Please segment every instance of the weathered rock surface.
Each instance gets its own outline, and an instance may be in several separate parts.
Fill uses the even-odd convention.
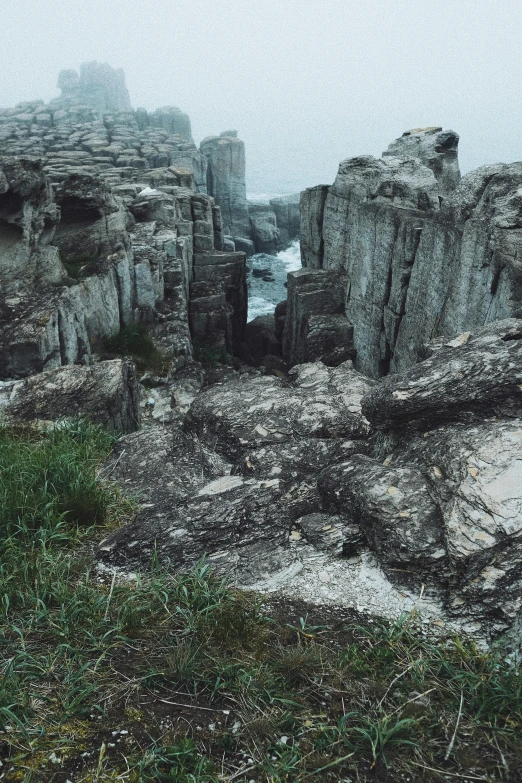
[[[248,206],[250,222],[251,233],[254,243],[256,253],[265,253],[271,255],[275,255],[280,247],[280,232],[277,221],[276,214],[270,206],[262,204],[257,204],[250,201]]]
[[[522,273],[518,260],[522,239],[522,221],[520,207],[522,164],[486,166],[459,179],[457,156],[458,137],[451,131],[430,130],[410,133],[392,144],[381,161],[369,156],[342,161],[334,184],[325,190],[324,185],[304,192],[301,202],[301,241],[303,266],[341,272],[345,274],[344,314],[354,328],[355,366],[361,371],[373,377],[401,371],[415,364],[421,346],[438,335],[450,339],[460,332],[472,331],[494,321],[521,315]],[[296,320],[289,299],[288,322]]]
[[[187,415],[186,427],[229,459],[236,460],[247,450],[266,444],[282,443],[307,438],[364,438],[368,433],[368,423],[361,413],[360,401],[362,396],[370,387],[370,383],[347,363],[335,368],[328,368],[319,363],[296,366],[292,371],[293,383],[289,384],[278,378],[266,376],[255,378],[240,378],[236,381],[215,386],[202,393],[195,401]]]
[[[472,334],[467,332],[447,342],[429,358],[402,374],[392,375],[376,386],[363,402],[363,409],[366,416],[379,427],[392,428],[400,425],[422,427],[434,426],[438,423],[454,419],[482,418],[493,415],[522,415],[522,322],[515,319],[506,319],[489,325]]]
[[[82,415],[117,432],[126,433],[137,431],[140,425],[139,390],[135,365],[130,361],[112,360],[99,363],[91,367],[67,366],[44,372],[20,381],[0,382],[0,416],[8,421],[17,422],[40,420],[51,421]]]
[[[406,132],[391,144],[383,154],[384,157],[389,156],[401,158],[416,158],[432,170],[439,184],[441,193],[449,194],[458,186],[461,177],[458,162],[458,135],[452,131],[443,131],[441,127],[433,127],[422,129],[415,129]]]
[[[233,353],[242,340],[247,311],[245,255],[241,253],[222,253],[214,247],[220,240],[220,213],[211,196],[195,193],[193,177],[170,168],[139,174],[144,179],[113,187],[95,175],[73,171],[51,187],[38,161],[7,158],[0,165],[0,254],[3,262],[0,284],[0,378],[20,378],[69,363],[90,364],[102,348],[105,338],[136,322],[147,322],[166,359],[179,367],[192,356],[192,336],[206,341],[211,327],[221,317],[223,300],[228,327],[222,332],[222,348]],[[190,316],[197,308],[190,305],[192,281],[203,281],[211,285],[213,299],[206,301],[205,324]]]
[[[328,507],[336,510],[361,528],[380,561],[389,565],[410,565],[417,569],[421,564],[426,571],[434,565],[440,568],[446,555],[443,543],[443,529],[440,509],[430,494],[430,488],[421,471],[408,467],[387,467],[364,455],[351,457],[350,461],[325,470],[319,478],[319,489],[328,502]]]
[[[269,203],[271,208],[275,214],[277,227],[279,231],[279,248],[286,248],[292,241],[299,238],[300,228],[300,193],[296,193],[271,199]]]
[[[342,274],[318,269],[302,269],[288,274],[288,295],[283,336],[283,355],[290,365],[319,360],[328,365],[335,366],[354,356],[353,327],[344,314],[344,305],[346,281]]]

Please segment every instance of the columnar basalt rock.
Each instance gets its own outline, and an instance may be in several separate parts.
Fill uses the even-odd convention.
[[[244,144],[237,136],[237,131],[226,131],[217,136],[210,136],[203,140],[200,146],[200,150],[207,160],[207,191],[221,208],[225,235],[250,238],[250,231],[245,176],[245,149]]]
[[[521,164],[486,166],[460,179],[457,160],[458,136],[451,131],[432,129],[410,132],[389,147],[381,161],[368,156],[342,161],[334,185],[306,190],[301,199],[301,235],[303,266],[344,272],[347,279],[344,314],[353,325],[356,367],[372,377],[403,370],[415,363],[420,347],[438,334],[447,337],[507,317],[520,315],[522,304],[522,275],[518,261],[522,240],[522,221],[520,209]]]

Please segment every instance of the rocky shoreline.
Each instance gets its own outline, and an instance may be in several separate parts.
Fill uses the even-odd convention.
[[[149,567],[153,556],[173,571],[187,570],[206,555],[214,569],[244,586],[285,591],[306,599],[307,580],[319,580],[326,590],[311,589],[309,597],[389,615],[427,602],[426,618],[492,640],[505,633],[516,647],[522,614],[522,164],[487,166],[461,178],[457,159],[458,135],[438,128],[410,131],[393,143],[380,160],[369,156],[342,161],[334,185],[309,188],[302,195],[256,205],[246,200],[244,145],[231,130],[193,145],[188,117],[178,109],[132,110],[122,73],[92,63],[60,76],[62,97],[48,106],[34,101],[0,113],[0,414],[5,422],[50,422],[81,413],[123,434],[101,475],[140,500],[135,519],[99,546],[102,566],[130,571]],[[247,323],[246,258],[254,252],[275,253],[299,233],[303,268],[288,275],[288,295],[273,314]],[[162,358],[161,370],[138,371],[129,358],[105,358],[107,340],[138,324],[146,328]]]

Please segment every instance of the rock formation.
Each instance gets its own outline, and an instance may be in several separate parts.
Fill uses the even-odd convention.
[[[203,140],[200,146],[201,151],[207,162],[207,192],[214,198],[221,209],[224,227],[224,233],[233,237],[250,237],[250,231],[246,193],[245,168],[245,149],[244,144],[238,137],[237,131],[226,131],[217,136],[210,136]]]
[[[60,77],[65,95],[54,105],[28,104],[0,113],[0,151],[13,153],[0,158],[0,411],[2,422],[51,421],[80,413],[124,433],[101,474],[140,499],[136,518],[101,544],[98,557],[109,567],[148,568],[153,557],[174,570],[185,570],[206,555],[215,569],[244,585],[288,585],[303,566],[304,552],[336,566],[363,556],[379,580],[417,597],[424,588],[443,619],[491,639],[522,623],[522,333],[521,216],[522,164],[490,166],[459,179],[456,134],[435,129],[411,132],[394,143],[380,160],[367,156],[342,162],[334,186],[308,189],[300,201],[304,269],[289,274],[287,301],[246,327],[245,253],[233,249],[253,226],[255,241],[275,253],[282,231],[288,241],[296,229],[296,200],[289,197],[249,211],[244,192],[244,148],[232,131],[205,141],[202,151],[176,134],[183,120],[176,109],[131,112],[121,78],[100,66]],[[146,323],[167,366],[140,374],[130,360],[103,359],[108,337],[126,327]],[[212,358],[229,354],[228,366],[206,367],[194,360],[195,350]],[[237,356],[248,357],[264,371],[243,366]]]
[[[375,383],[356,372],[349,361],[330,369],[318,361],[294,367],[288,380],[267,377],[234,376],[199,393],[185,417],[184,430],[162,430],[162,455],[167,461],[164,476],[177,476],[149,494],[134,523],[105,542],[99,555],[107,562],[134,568],[149,562],[153,552],[175,569],[184,569],[206,552],[215,568],[248,584],[299,571],[299,541],[335,558],[371,551],[392,582],[416,593],[424,583],[432,600],[440,600],[444,617],[491,638],[517,625],[522,609],[520,527],[522,516],[522,392],[522,320],[508,319],[430,349],[430,357],[405,372]],[[141,478],[138,459],[153,443],[137,436],[127,436],[108,464],[119,480],[147,493],[147,476]],[[182,472],[169,470],[185,454]]]
[[[122,68],[114,70],[106,63],[89,62],[81,65],[80,74],[73,70],[64,70],[59,73],[58,86],[62,92],[61,97],[57,99],[56,103],[68,103],[85,104],[95,109],[100,115],[106,112],[131,111],[130,97],[125,82],[125,76]]]
[[[522,239],[522,221],[520,209],[521,164],[486,166],[460,179],[457,160],[457,134],[437,128],[410,132],[391,145],[381,160],[368,156],[342,161],[334,184],[304,191],[301,202],[301,238],[304,267],[345,273],[344,314],[352,326],[356,367],[373,378],[412,366],[422,345],[438,335],[448,337],[506,317],[521,315],[522,277],[518,260]],[[293,325],[297,316],[289,306],[286,324]]]

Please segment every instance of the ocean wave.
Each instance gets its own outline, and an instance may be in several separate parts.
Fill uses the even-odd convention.
[[[249,295],[248,304],[248,322],[259,316],[273,313],[277,304],[286,299],[287,292],[286,288],[287,276],[289,272],[301,269],[300,244],[297,239],[287,248],[281,251],[275,256],[262,253],[252,256],[248,262],[248,271],[247,278]]]

